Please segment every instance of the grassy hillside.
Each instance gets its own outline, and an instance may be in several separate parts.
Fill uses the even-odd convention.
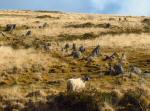
[[[6,111],[29,111],[150,111],[150,77],[144,77],[145,72],[148,76],[150,72],[150,49],[150,18],[148,17],[100,15],[96,14],[89,14],[67,13],[58,12],[38,11],[2,11],[1,9],[0,14],[0,92],[0,109]],[[118,53],[119,57],[123,53],[125,53],[127,59],[127,63],[125,66],[125,73],[123,77],[120,75],[114,76],[105,74],[108,72],[110,61],[104,61],[105,55],[110,55],[114,52]],[[88,75],[91,79],[87,84],[87,91],[80,93],[66,94],[66,83],[68,79],[76,77],[83,77]],[[67,51],[62,51],[62,49],[67,42],[71,47],[74,42],[79,48],[82,44],[86,48],[86,52],[82,54],[81,59],[75,59],[70,55],[72,51],[71,48]],[[91,64],[87,64],[87,60],[85,58],[89,56],[93,49],[100,44],[102,56],[96,57]],[[134,75],[130,77],[129,67],[131,64],[142,69],[142,75]],[[5,29],[7,24],[16,24],[16,28],[12,31],[5,31]],[[29,30],[32,34],[26,35]]]

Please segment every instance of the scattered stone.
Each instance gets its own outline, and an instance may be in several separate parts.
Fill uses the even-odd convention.
[[[7,37],[5,36],[7,35],[2,32],[0,32],[0,33],[3,37]]]
[[[43,26],[39,26],[40,30],[42,27]]]
[[[66,43],[64,48],[62,48],[66,50],[66,53],[70,47],[71,46],[67,43]]]
[[[44,23],[43,26],[43,28],[50,26],[46,23]]]
[[[106,55],[106,57],[102,60],[107,61],[112,61],[116,58],[119,58],[119,55],[115,52],[110,56]]]
[[[140,68],[132,66],[130,66],[131,68],[131,73],[140,74],[142,74],[142,70]]]
[[[12,30],[16,29],[16,24],[7,24],[5,30],[6,31],[14,31]]]
[[[99,45],[93,50],[91,55],[93,56],[91,57],[96,57],[100,56],[100,45]]]
[[[144,76],[148,78],[150,78],[150,73],[144,73]]]
[[[91,56],[90,56],[86,58],[87,62],[87,64],[92,64],[90,63],[94,62],[94,58]]]
[[[73,43],[72,48],[73,51],[76,51],[77,49],[76,45],[77,44]]]
[[[76,59],[81,57],[81,53],[78,51],[73,51],[71,55],[74,56],[72,57]]]
[[[124,65],[128,63],[127,58],[125,54],[126,53],[123,53],[119,61],[119,63],[123,64]]]
[[[27,31],[26,36],[29,36],[33,33],[30,31],[31,30]]]
[[[112,27],[110,23],[106,23],[104,27],[105,28],[111,28]]]
[[[81,47],[80,45],[79,50],[81,53],[85,52],[85,49],[82,45]]]
[[[124,74],[124,69],[122,65],[120,64],[116,64],[118,65],[114,65],[114,67],[111,67],[110,65],[109,74],[111,75],[115,75]]]
[[[117,75],[122,74],[124,73],[124,69],[122,65],[120,64],[114,66],[115,72]]]
[[[125,16],[124,21],[127,21],[127,18]]]
[[[104,75],[105,74],[101,72],[97,75],[100,77],[103,77]]]

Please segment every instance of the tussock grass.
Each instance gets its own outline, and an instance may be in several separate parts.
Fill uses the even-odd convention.
[[[0,51],[2,54],[0,56],[1,60],[0,61],[1,71],[5,71],[6,69],[6,72],[11,73],[18,73],[15,71],[19,71],[21,68],[22,72],[25,68],[30,69],[34,70],[31,72],[36,72],[37,69],[37,71],[42,70],[42,67],[46,67],[51,66],[54,62],[54,64],[58,62],[57,59],[55,59],[49,56],[44,55],[40,53],[38,53],[33,49],[23,50],[25,49],[15,50],[9,47],[0,47]],[[47,60],[51,60],[52,61],[47,61]]]
[[[91,14],[78,14],[41,11],[28,11],[30,10],[20,11],[14,10],[12,11],[0,11],[0,31],[4,30],[7,24],[16,24],[17,26],[13,32],[5,32],[4,35],[0,34],[0,68],[0,109],[5,110],[18,110],[25,111],[36,110],[47,111],[49,110],[54,111],[65,110],[72,111],[76,110],[89,111],[101,111],[106,110],[113,111],[132,110],[141,111],[141,107],[145,110],[149,108],[149,79],[145,78],[144,86],[139,86],[139,81],[140,77],[136,75],[129,79],[128,71],[124,76],[116,76],[104,75],[108,70],[108,66],[109,62],[103,61],[105,55],[110,55],[114,52],[121,54],[125,51],[129,63],[141,68],[143,72],[150,72],[149,63],[149,57],[150,53],[149,49],[150,45],[149,32],[149,20],[142,21],[145,17],[118,16]],[[66,81],[71,78],[80,77],[84,76],[88,76],[92,78],[87,84],[87,90],[83,92],[70,94],[66,93]],[[87,49],[80,59],[74,59],[70,55],[72,51],[72,43],[76,43],[78,49],[82,45]],[[97,44],[101,46],[102,56],[94,58],[92,64],[87,64],[86,57],[88,57]],[[67,51],[62,51],[62,49],[66,43],[69,43],[70,47]],[[28,30],[32,31],[32,36],[24,36]],[[49,27],[43,28],[38,28],[45,23],[49,24]]]

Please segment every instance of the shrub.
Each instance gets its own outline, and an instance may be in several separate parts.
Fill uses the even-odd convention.
[[[94,24],[90,22],[86,22],[88,23],[78,24],[72,24],[65,27],[68,28],[93,28],[91,27],[98,28],[110,28],[111,26],[111,24],[109,23],[98,24]]]
[[[96,100],[91,95],[83,93],[74,93],[68,94],[63,93],[59,94],[57,97],[56,96],[54,100],[58,109],[62,111],[99,111],[99,108]]]
[[[76,24],[65,26],[68,28],[86,28],[95,27],[95,24],[91,23],[92,22],[89,22],[81,24]]]
[[[117,96],[114,95],[114,93],[108,92],[100,92],[98,91],[94,88],[90,88],[90,89],[83,92],[77,93],[78,92],[70,93],[61,93],[57,95],[52,99],[54,100],[50,99],[49,102],[49,107],[51,107],[51,109],[56,109],[58,110],[57,111],[61,110],[62,111],[101,111],[101,110],[103,107],[104,103],[106,103],[110,105],[115,105],[117,107],[119,101]],[[55,111],[57,110],[55,110],[53,110]]]
[[[59,17],[53,17],[49,15],[41,15],[43,16],[38,16],[35,18],[40,18],[41,19],[46,18],[55,19],[59,19]]]
[[[142,20],[142,23],[150,24],[150,19],[146,18]]]
[[[119,110],[122,111],[120,110],[132,111],[145,111],[146,106],[143,104],[140,98],[141,96],[141,92],[137,91],[130,91],[126,93],[125,94],[122,100],[120,101],[119,106],[122,106],[124,108]]]
[[[98,36],[96,34],[92,33],[86,33],[82,35],[81,40],[92,39],[96,38]]]
[[[62,37],[58,40],[63,41],[61,40],[70,41],[80,39],[82,40],[93,39],[99,36],[97,36],[97,35],[91,32],[92,33],[85,33],[81,35],[74,35],[64,34],[60,34],[59,37]]]
[[[52,11],[42,10],[38,10],[34,12],[48,13],[56,13],[63,14],[63,12],[59,11]]]

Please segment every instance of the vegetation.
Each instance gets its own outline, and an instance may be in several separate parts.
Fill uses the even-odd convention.
[[[150,71],[150,58],[149,60],[150,53],[149,49],[150,45],[149,30],[149,18],[144,18],[128,16],[127,17],[121,16],[100,15],[80,14],[68,14],[59,12],[43,11],[1,11],[0,36],[0,79],[0,110],[9,111],[13,110],[24,111],[100,111],[149,111],[150,107],[150,78],[144,76],[145,72],[148,75]],[[120,58],[123,53],[125,53],[127,61],[125,65],[125,74],[113,76],[109,74],[110,63],[114,64],[118,61],[105,60],[106,57],[110,57],[115,51]],[[66,88],[67,80],[71,78],[77,78],[80,77],[90,77],[90,81],[87,82],[85,91],[77,93],[67,93]],[[82,53],[80,58],[75,59],[71,56],[73,43],[76,44],[77,49],[82,46],[86,49]],[[100,45],[100,56],[91,58],[92,62],[88,62],[92,51],[98,45]],[[130,75],[130,65],[138,67],[142,70],[142,75],[134,74]],[[4,31],[7,24],[16,24],[16,28],[11,31]],[[45,22],[49,27],[41,28]],[[67,42],[69,46],[67,50],[64,49]],[[33,32],[28,36],[25,34],[29,31]]]
[[[46,18],[55,19],[59,19],[59,17],[54,17],[47,15],[44,15],[40,16],[35,17],[41,19]]]

